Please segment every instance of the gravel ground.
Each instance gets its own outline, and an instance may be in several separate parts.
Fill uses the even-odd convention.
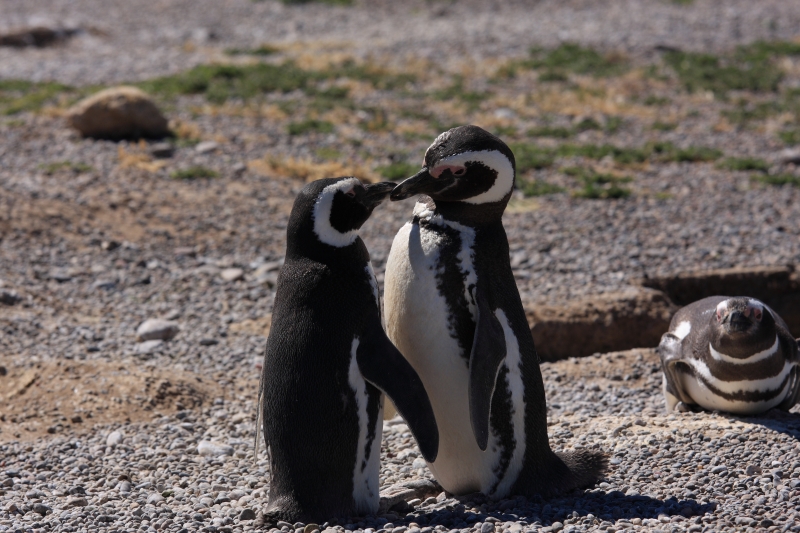
[[[9,407],[0,405],[0,531],[109,531],[162,530],[242,531],[254,528],[253,516],[265,506],[268,477],[263,456],[254,466],[251,447],[255,392],[291,202],[303,182],[260,169],[265,157],[319,160],[319,150],[336,150],[347,164],[372,169],[398,158],[416,162],[437,132],[396,108],[418,108],[444,121],[526,129],[544,124],[569,125],[585,118],[623,117],[618,131],[583,131],[570,142],[637,146],[655,140],[720,149],[727,156],[765,158],[774,173],[799,174],[796,166],[779,163],[784,146],[774,134],[792,118],[768,118],[752,127],[735,127],[720,118],[744,94],[725,99],[679,91],[676,83],[632,74],[611,80],[577,77],[567,86],[548,87],[525,75],[493,87],[491,101],[471,111],[434,99],[416,100],[461,73],[477,91],[490,86],[486,76],[501,58],[522,56],[531,44],[552,45],[567,39],[625,52],[642,65],[657,59],[656,45],[717,51],[760,38],[789,39],[800,25],[800,4],[775,1],[677,4],[670,2],[513,2],[491,5],[480,2],[359,3],[349,8],[242,1],[143,4],[139,2],[7,2],[0,4],[0,30],[37,23],[84,27],[88,32],[55,49],[0,49],[0,79],[57,80],[78,85],[144,79],[221,58],[223,49],[281,43],[283,57],[303,60],[331,54],[409,64],[432,74],[409,93],[371,90],[353,83],[354,108],[338,115],[335,132],[286,135],[287,122],[306,112],[303,94],[268,95],[259,109],[238,102],[214,107],[200,97],[182,97],[162,103],[170,117],[191,130],[191,142],[178,138],[173,156],[160,161],[147,156],[152,144],[83,140],[63,125],[64,101],[38,112],[0,119],[0,389]],[[507,530],[797,530],[799,415],[774,413],[747,420],[706,413],[664,416],[657,360],[643,350],[543,365],[554,448],[595,447],[611,454],[612,471],[599,487],[546,501],[508,500],[492,503],[477,497],[434,496],[376,517],[361,517],[335,527],[415,533],[429,529],[491,532]],[[738,265],[800,264],[800,187],[766,187],[750,181],[750,173],[719,169],[714,163],[648,163],[620,168],[612,162],[562,158],[556,166],[524,176],[574,186],[558,166],[583,165],[633,176],[630,198],[586,201],[564,194],[515,199],[505,218],[514,270],[525,305],[552,304],[626,287],[642,276]],[[391,420],[384,431],[382,488],[430,476],[401,420]],[[380,281],[392,237],[413,208],[406,202],[381,206],[363,230]],[[147,318],[168,318],[181,328],[169,342],[137,343],[134,330]],[[126,395],[95,381],[97,375],[113,384],[121,371],[134,373],[143,393]],[[199,165],[220,173],[215,179],[177,180],[170,173]],[[362,127],[382,107],[389,110],[392,127],[377,132]],[[800,63],[786,58],[786,87],[800,87]],[[96,374],[75,381],[74,398],[64,394],[76,368],[88,367]],[[678,123],[670,132],[652,129],[656,120]],[[667,100],[656,107],[641,104],[648,95]],[[469,49],[470,64],[448,51]],[[435,70],[421,59],[447,57]],[[277,112],[287,101],[300,111]],[[282,523],[282,530],[311,529]]]

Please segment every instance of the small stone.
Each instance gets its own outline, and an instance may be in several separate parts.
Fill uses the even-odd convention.
[[[149,151],[152,156],[156,158],[169,158],[173,156],[175,148],[171,143],[165,142],[161,142],[150,145]]]
[[[154,493],[147,497],[147,504],[157,505],[159,503],[164,501],[164,497],[160,494],[158,493]]]
[[[41,503],[36,503],[33,507],[33,511],[43,516],[53,510],[49,507]]]
[[[560,530],[564,528],[563,523],[559,522],[555,522],[550,526],[551,528],[551,530],[555,532]]]
[[[241,512],[239,516],[239,520],[242,521],[246,521],[253,520],[257,517],[255,511],[249,508],[244,508]]]
[[[219,143],[212,141],[205,141],[201,142],[195,146],[195,151],[199,154],[205,154],[211,152],[215,150],[219,147]]]
[[[306,525],[303,529],[303,533],[312,533],[316,530],[317,530],[321,529],[319,525],[314,523],[311,523]]]
[[[789,164],[800,165],[800,150],[795,148],[788,148],[781,151],[779,155],[780,162],[783,164]]]
[[[69,497],[66,504],[67,508],[78,507],[84,507],[88,505],[88,502],[86,498],[81,496],[74,497]]]
[[[231,282],[238,281],[244,278],[244,270],[240,268],[228,268],[220,271],[220,277],[227,282]]]
[[[170,320],[156,319],[147,319],[136,330],[137,341],[142,342],[152,340],[169,340],[175,337],[179,331],[179,327],[176,322]]]
[[[412,469],[418,469],[425,468],[427,465],[424,459],[422,458],[415,458],[412,464]]]
[[[9,306],[14,305],[22,301],[22,298],[14,291],[4,289],[0,289],[0,304],[9,305]]]
[[[136,352],[140,354],[146,354],[153,353],[159,350],[165,344],[163,340],[150,340],[141,343],[136,346]]]
[[[209,346],[216,345],[220,342],[216,339],[212,338],[204,338],[199,341],[200,346]]]
[[[123,439],[123,434],[119,431],[112,431],[108,436],[106,440],[106,445],[114,447],[122,443]]]
[[[75,415],[71,417],[70,420],[73,423],[81,423],[83,422],[83,418],[79,415]]]
[[[748,465],[745,471],[747,476],[751,476],[762,472],[762,470],[760,466],[756,465]]]
[[[481,525],[480,532],[481,533],[494,533],[495,529],[495,527],[494,523],[490,522],[485,522]]]
[[[204,440],[198,444],[198,453],[203,456],[209,456],[213,457],[224,456],[232,456],[234,451],[231,446]]]
[[[242,174],[247,170],[247,166],[245,163],[239,162],[234,165],[231,169],[233,174],[237,176]]]

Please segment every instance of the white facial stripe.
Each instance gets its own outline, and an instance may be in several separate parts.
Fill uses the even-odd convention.
[[[722,316],[724,315],[727,308],[728,301],[724,300],[718,304],[716,310],[717,316]]]
[[[522,379],[522,365],[519,348],[519,343],[510,326],[506,315],[502,309],[497,309],[494,314],[503,328],[506,345],[506,355],[504,363],[508,371],[507,376],[507,382],[511,397],[512,410],[511,415],[515,445],[506,476],[497,486],[495,494],[500,497],[506,496],[516,481],[519,473],[522,469],[526,446],[525,419],[524,386]]]
[[[346,192],[360,183],[357,178],[349,178],[335,183],[324,188],[320,193],[315,203],[313,212],[314,224],[314,231],[321,242],[336,247],[343,247],[348,246],[354,242],[357,237],[357,230],[352,230],[342,233],[331,226],[330,219],[333,201],[335,194],[339,191]]]
[[[741,391],[748,392],[764,392],[776,390],[796,364],[792,362],[786,361],[782,370],[776,375],[771,377],[758,380],[725,381],[719,380],[713,376],[709,368],[704,362],[694,359],[687,360],[698,374],[704,378],[707,382],[720,391],[724,393],[733,394]]]
[[[779,340],[776,334],[775,343],[770,348],[754,354],[746,358],[735,358],[719,352],[709,343],[709,347],[711,355],[715,360],[737,365],[754,363],[768,358],[775,354],[779,348]]]
[[[357,337],[352,340],[351,351],[351,356],[348,379],[355,396],[359,428],[356,460],[353,473],[353,498],[359,511],[367,513],[373,513],[378,509],[379,495],[378,491],[379,471],[379,461],[382,425],[382,407],[377,419],[378,423],[375,429],[376,432],[368,458],[366,449],[367,445],[369,417],[367,411],[368,398],[366,385],[357,363],[357,350],[360,341]]]
[[[691,325],[690,321],[682,321],[672,333],[679,339],[682,340],[690,333],[691,329]]]
[[[463,200],[467,203],[475,204],[490,203],[500,201],[512,190],[514,181],[514,171],[510,159],[500,152],[495,150],[487,150],[474,152],[465,152],[448,157],[436,162],[436,168],[444,165],[455,167],[463,167],[469,162],[480,162],[497,172],[497,177],[494,184],[489,190],[471,198]]]

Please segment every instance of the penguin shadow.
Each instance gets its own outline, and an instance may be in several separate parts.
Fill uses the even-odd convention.
[[[774,408],[760,415],[754,416],[741,417],[723,413],[717,413],[732,421],[737,421],[742,423],[759,425],[794,438],[800,442],[800,413],[789,411],[789,412]]]
[[[658,519],[665,516],[671,521],[685,521],[711,513],[716,509],[717,503],[701,503],[693,499],[680,499],[673,497],[663,500],[641,495],[626,495],[620,491],[601,492],[597,491],[576,491],[558,497],[548,498],[537,497],[527,498],[521,496],[495,502],[480,494],[456,497],[459,503],[429,510],[421,508],[394,522],[415,523],[420,527],[442,525],[457,529],[469,528],[478,523],[490,521],[509,522],[524,522],[545,527],[569,519],[594,518],[600,521],[616,522],[637,519]],[[402,508],[392,510],[403,514]],[[586,525],[572,524],[580,528]],[[474,512],[475,508],[480,508],[480,512]]]

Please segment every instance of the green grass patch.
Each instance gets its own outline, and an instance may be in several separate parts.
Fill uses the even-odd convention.
[[[769,169],[769,165],[765,160],[758,158],[751,158],[726,158],[717,165],[719,168],[734,171],[757,171],[766,173]]]
[[[398,181],[403,180],[416,174],[420,170],[420,166],[410,163],[402,161],[396,161],[384,166],[378,167],[377,172],[384,178],[391,181]]]
[[[800,128],[795,128],[793,129],[788,129],[778,132],[778,136],[785,144],[790,145],[795,145],[800,144]]]
[[[670,103],[671,101],[669,98],[656,96],[654,95],[650,95],[641,102],[645,105],[650,106],[662,106]]]
[[[745,90],[757,92],[776,92],[785,74],[777,64],[777,58],[790,55],[795,56],[800,55],[800,44],[785,42],[768,42],[760,41],[744,46],[740,46],[732,53],[721,57],[709,54],[674,51],[664,54],[664,61],[675,71],[685,88],[690,91],[709,90],[722,97],[730,90]]]
[[[39,165],[39,168],[42,169],[45,174],[50,175],[63,171],[68,171],[77,174],[93,171],[93,167],[83,163],[77,163],[70,161],[58,161],[60,162],[55,162]]]
[[[301,121],[289,123],[287,127],[287,132],[291,135],[300,135],[310,133],[331,133],[335,130],[334,126],[331,122],[317,119],[309,119]]]
[[[539,78],[542,81],[566,81],[568,73],[590,75],[598,77],[605,77],[619,75],[628,70],[629,66],[627,61],[619,56],[602,54],[591,48],[583,47],[574,43],[565,43],[556,48],[548,50],[533,47],[530,51],[530,59],[525,62],[525,66],[542,71]]]
[[[443,89],[433,92],[432,96],[438,100],[444,101],[453,100],[458,100],[464,103],[470,111],[478,108],[480,104],[490,96],[490,92],[470,91],[465,89],[463,79],[458,75],[451,85]]]
[[[530,170],[547,168],[553,165],[555,158],[555,154],[553,150],[532,144],[524,143],[513,143],[510,147],[515,157],[517,173],[521,173]]]
[[[800,187],[800,177],[789,174],[779,174],[775,175],[761,174],[756,174],[751,176],[751,180],[773,186],[781,186],[788,185],[796,187]]]
[[[331,67],[326,70],[321,72],[321,75],[327,79],[348,78],[355,80],[367,82],[377,89],[384,90],[395,90],[400,89],[416,81],[416,76],[410,73],[392,73],[380,67],[369,64],[358,64],[351,60],[347,60],[340,65]]]
[[[561,193],[566,190],[562,187],[545,181],[543,180],[533,179],[531,180],[520,180],[518,185],[520,189],[526,197],[540,196]]]
[[[593,170],[580,167],[570,167],[561,170],[566,174],[577,178],[582,184],[581,188],[572,192],[573,197],[588,199],[618,199],[628,197],[631,193],[630,189],[626,188],[622,184],[631,182],[633,178],[626,176],[621,177],[605,173],[598,173]]]
[[[344,156],[340,151],[330,147],[323,147],[315,150],[315,154],[317,158],[327,161],[340,159]]]
[[[281,51],[276,47],[264,44],[260,46],[252,49],[244,49],[236,48],[226,49],[225,53],[229,55],[246,55],[267,56],[275,54]]]
[[[564,139],[572,137],[574,134],[573,128],[546,126],[531,128],[526,132],[528,136],[537,137],[548,137]]]
[[[652,129],[658,131],[671,131],[677,128],[677,123],[670,123],[657,121],[652,124]]]
[[[69,86],[57,83],[49,82],[37,83],[24,80],[0,80],[0,115],[12,115],[22,112],[39,110],[47,103],[53,101],[59,96],[65,93],[74,93],[75,89]]]
[[[181,180],[187,180],[207,178],[215,178],[219,176],[219,173],[213,170],[203,166],[193,166],[186,169],[173,171],[170,175],[171,178]]]

